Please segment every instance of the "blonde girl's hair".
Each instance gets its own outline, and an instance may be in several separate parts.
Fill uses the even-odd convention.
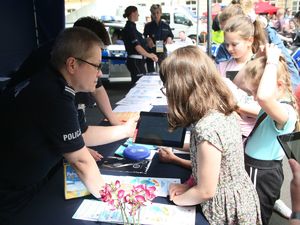
[[[246,15],[247,14],[252,10],[253,10],[254,6],[253,0],[232,0],[231,3],[231,5],[237,4],[240,5]]]
[[[220,23],[225,23],[227,20],[236,15],[244,15],[243,9],[242,8],[240,4],[232,4],[226,7],[225,8],[219,16],[218,18]]]
[[[297,114],[297,120],[294,131],[300,131],[300,127],[298,109],[296,99],[293,93],[290,77],[290,74],[288,70],[288,67],[284,58],[281,56],[279,61],[278,68],[276,76],[277,76],[277,80],[281,80],[283,83],[286,89],[286,91],[290,99],[291,104],[295,110]],[[245,82],[247,82],[251,83],[254,87],[258,87],[266,65],[267,59],[265,56],[263,56],[250,61],[245,65],[245,71],[244,76]]]
[[[250,18],[248,16],[242,15],[238,15],[230,18],[226,23],[226,24],[224,28],[224,33],[231,32],[235,32],[239,34],[241,38],[246,39],[250,39],[248,38],[253,37],[252,52],[255,53],[259,50],[259,46],[267,43],[267,36],[263,27],[260,21],[256,19],[253,23]]]
[[[169,109],[168,117],[171,130],[180,127],[186,127],[202,118],[209,111],[213,109],[225,114],[228,115],[237,109],[235,102],[230,90],[229,90],[219,74],[212,60],[196,46],[187,46],[176,50],[163,61],[160,68],[160,76],[166,89],[166,93]]]

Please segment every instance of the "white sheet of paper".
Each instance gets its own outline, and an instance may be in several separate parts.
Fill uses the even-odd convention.
[[[132,104],[128,105],[118,105],[118,106],[114,108],[113,112],[136,112],[145,111],[149,111],[151,110],[153,106],[149,104],[138,104],[140,105],[135,104]]]
[[[153,203],[148,205],[141,208],[141,215],[140,222],[141,224],[162,225],[170,224],[175,225],[195,225],[195,219],[196,211],[194,206],[190,207],[181,207],[173,205],[162,204],[158,203]],[[108,206],[108,203],[103,202],[95,200],[91,200],[85,199],[79,207],[75,213],[72,218],[77,219],[93,221],[97,221],[115,223],[122,223],[122,218],[119,210],[111,211]]]

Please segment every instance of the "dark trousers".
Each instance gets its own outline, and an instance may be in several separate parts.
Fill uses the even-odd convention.
[[[145,60],[143,59],[139,59],[127,58],[127,60],[126,65],[131,75],[131,83],[134,85],[139,78],[144,74],[146,73],[145,62]]]
[[[282,164],[282,160],[260,160],[254,159],[246,155],[245,156],[245,166],[246,170],[250,177],[255,187],[259,197],[261,211],[262,221],[264,225],[268,225],[270,218],[272,214],[274,205],[276,200],[280,198],[280,192],[281,188],[284,178]]]
[[[148,58],[146,60],[147,70],[148,74],[149,73],[157,71],[158,72],[157,68],[155,71],[155,66],[154,68],[155,63],[152,59]],[[155,51],[153,50],[149,51],[157,55],[158,59],[158,64],[159,66],[166,57],[167,57],[167,53],[166,52],[162,53],[155,53]]]

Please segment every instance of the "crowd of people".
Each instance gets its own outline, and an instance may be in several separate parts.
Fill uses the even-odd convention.
[[[137,7],[128,5],[123,16],[128,19],[121,35],[128,55],[126,65],[131,74],[133,86],[142,74],[158,70],[164,87],[168,105],[168,117],[170,131],[180,127],[189,127],[191,131],[190,143],[184,149],[190,152],[190,160],[184,160],[174,155],[170,149],[161,147],[158,154],[162,162],[175,163],[191,170],[191,178],[183,184],[172,184],[169,188],[169,199],[179,206],[200,205],[203,213],[210,224],[268,224],[274,207],[280,201],[280,192],[284,177],[282,165],[284,154],[275,137],[298,130],[299,116],[299,108],[294,92],[300,83],[299,71],[297,70],[278,33],[294,29],[292,24],[287,28],[282,18],[287,18],[297,27],[299,23],[299,12],[293,17],[289,14],[282,16],[282,12],[278,9],[278,20],[272,22],[277,31],[266,24],[255,14],[252,1],[244,0],[227,6],[218,17],[219,25],[225,38],[214,59],[197,47],[181,32],[181,41],[190,43],[167,55],[166,44],[172,43],[174,36],[168,24],[161,20],[162,8],[157,4],[152,5],[150,9],[152,20],[146,24],[143,35],[135,28],[139,15]],[[102,155],[90,148],[134,136],[137,118],[133,118],[122,124],[114,115],[107,94],[101,82],[101,51],[110,42],[102,22],[94,18],[86,17],[78,20],[72,28],[67,28],[56,38],[33,52],[24,62],[0,95],[2,109],[0,113],[0,122],[5,133],[0,136],[3,151],[0,160],[0,224],[7,225],[12,222],[15,215],[26,206],[47,180],[49,172],[64,158],[72,165],[90,193],[99,199],[99,191],[105,183],[95,161],[101,160]],[[292,207],[293,213],[287,215],[291,224],[300,224],[300,162],[289,160],[293,175],[291,183]],[[85,102],[91,95],[109,121],[111,126],[90,126],[85,123]]]
[[[271,15],[273,16],[268,15],[267,17],[269,25],[275,29],[280,35],[281,38],[284,42],[287,47],[291,48],[291,50],[294,50],[298,47],[300,47],[300,12],[294,13],[296,14],[292,15],[292,11],[288,8],[285,10],[281,8],[277,10],[276,14]]]

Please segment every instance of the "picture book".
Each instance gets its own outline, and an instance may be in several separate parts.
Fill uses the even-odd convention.
[[[76,172],[69,163],[64,163],[63,168],[64,166],[64,191],[65,199],[70,199],[85,196],[90,194],[88,190],[87,190],[85,186],[81,181],[79,177]]]

